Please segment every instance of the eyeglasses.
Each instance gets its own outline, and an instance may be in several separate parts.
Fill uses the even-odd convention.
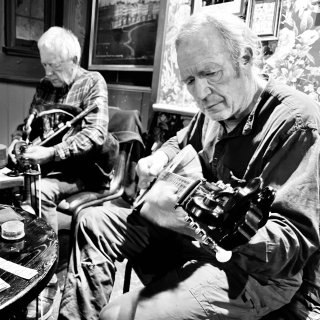
[[[62,69],[64,64],[68,63],[69,62],[73,60],[71,59],[66,60],[61,62],[53,63],[42,63],[42,65],[45,69],[49,67],[50,68],[54,70],[57,70],[58,71]]]

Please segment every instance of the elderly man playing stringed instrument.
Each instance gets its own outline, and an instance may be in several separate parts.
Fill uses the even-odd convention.
[[[284,313],[287,319],[307,319],[305,315],[291,315],[295,308],[315,319],[320,310],[316,308],[319,280],[315,266],[319,265],[319,188],[320,110],[318,104],[302,93],[266,77],[260,78],[254,62],[259,58],[259,39],[239,17],[213,12],[207,8],[189,18],[182,27],[176,39],[177,57],[181,78],[196,101],[200,111],[189,124],[150,156],[140,160],[137,167],[141,192],[133,208],[122,203],[105,203],[104,206],[84,209],[77,218],[75,240],[60,311],[60,319],[137,319],[142,320],[195,319],[261,319],[276,310],[289,307]],[[109,302],[116,272],[115,261],[130,260],[145,286],[122,295]],[[203,179],[196,168],[198,163],[202,168]]]
[[[45,71],[45,76],[38,85],[31,104],[28,116],[23,124],[13,133],[13,140],[9,148],[9,154],[13,163],[17,164],[18,160],[27,161],[31,166],[40,165],[43,176],[41,183],[41,210],[42,216],[52,227],[57,232],[58,230],[57,205],[62,199],[91,185],[99,188],[98,184],[103,184],[105,178],[98,167],[94,162],[102,152],[103,148],[107,149],[110,155],[118,151],[118,142],[108,132],[109,117],[107,84],[100,73],[86,70],[80,66],[81,52],[80,44],[76,36],[69,30],[59,27],[51,27],[38,39],[38,46],[42,65]],[[42,304],[46,306],[42,315],[47,318],[52,310],[52,294],[49,294]],[[28,312],[27,319],[37,318],[33,312]],[[56,131],[53,130],[55,123],[60,121]],[[65,125],[61,118],[63,116],[68,120]],[[36,136],[37,131],[42,134]],[[38,127],[32,125],[38,123]],[[59,137],[56,133],[61,133]]]

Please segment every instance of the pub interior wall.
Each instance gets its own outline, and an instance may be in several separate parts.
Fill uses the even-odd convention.
[[[310,47],[308,52],[314,59],[313,65],[315,74],[310,79],[310,74],[303,73],[302,76],[309,79],[314,85],[313,91],[307,92],[319,100],[320,91],[319,86],[320,82],[317,74],[320,74],[319,67],[319,53],[320,49],[319,30],[319,23],[320,17],[316,10],[308,13],[313,20],[313,24],[305,25],[305,21],[311,21],[307,16],[298,15],[302,11],[294,5],[295,1],[291,0],[283,0],[283,4],[285,9],[282,13],[282,20],[287,20],[281,26],[279,41],[271,43],[271,49],[276,52],[278,58],[290,45],[285,41],[293,31],[299,32],[294,36],[297,45],[297,39],[301,39],[301,36],[305,27],[313,33],[308,33],[304,35],[306,44]],[[27,83],[23,81],[14,81],[0,77],[0,143],[8,145],[11,139],[10,135],[26,114],[34,92],[35,83]],[[148,132],[153,114],[151,96],[151,90],[136,90],[113,86],[109,87],[109,104],[115,106],[126,109],[138,109],[141,113],[144,129]],[[75,21],[69,22],[81,40],[85,42],[86,36],[85,30],[88,29],[88,17],[84,14],[86,1],[77,1],[84,5],[76,10],[82,10],[82,14],[75,14]],[[3,46],[4,42],[4,0],[0,0],[0,26],[2,27],[0,33],[0,45]],[[296,64],[291,65],[287,65],[287,72],[297,74],[302,71],[292,69]],[[19,62],[22,68],[23,63],[27,63],[15,56],[17,67],[19,69]],[[277,72],[276,68],[273,66],[269,72]],[[281,44],[281,50],[276,51],[278,43]],[[307,90],[304,85],[298,89]],[[304,2],[296,2],[303,6]],[[0,66],[0,71],[6,66]],[[299,82],[292,82],[291,84],[295,85]],[[293,22],[297,28],[293,29]],[[295,81],[294,76],[289,79]],[[293,21],[290,26],[291,17]],[[85,44],[84,48],[88,49]],[[318,38],[315,40],[316,34]]]

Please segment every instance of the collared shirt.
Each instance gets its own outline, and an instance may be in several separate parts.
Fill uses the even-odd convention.
[[[108,134],[108,125],[109,121],[108,110],[108,98],[107,85],[101,74],[97,72],[91,72],[79,67],[79,71],[73,83],[68,86],[60,88],[56,88],[52,86],[51,82],[46,79],[42,79],[37,87],[30,109],[30,115],[37,105],[46,104],[65,104],[77,107],[83,110],[96,106],[96,108],[82,119],[79,123],[69,129],[66,134],[62,137],[62,141],[54,146],[55,152],[55,161],[58,161],[85,154],[92,150],[103,146]],[[22,136],[22,131],[18,130],[14,133],[13,137]]]
[[[266,225],[258,230],[248,243],[236,248],[229,265],[234,264],[266,285],[270,281],[280,283],[283,279],[287,281],[285,285],[301,281],[302,275],[305,281],[320,288],[319,255],[316,262],[312,261],[314,268],[307,266],[309,273],[303,271],[309,259],[320,247],[319,225],[320,191],[319,175],[320,135],[320,106],[304,94],[284,85],[269,81],[253,110],[234,130],[228,133],[224,129],[223,124],[206,119],[203,114],[197,114],[189,125],[163,145],[162,149],[171,160],[186,144],[192,144],[200,156],[205,176],[209,181],[221,180],[234,186],[258,176],[262,178],[265,186],[272,186],[276,191],[276,196]]]

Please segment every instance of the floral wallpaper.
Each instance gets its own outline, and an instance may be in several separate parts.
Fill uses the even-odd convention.
[[[160,80],[157,99],[156,103],[170,105],[183,109],[196,105],[192,97],[179,79],[179,71],[178,67],[174,41],[181,24],[191,13],[191,0],[169,0],[166,18],[166,26],[162,60],[160,71]],[[189,120],[177,113],[177,114],[162,112],[157,112],[150,127],[150,131],[144,139],[148,153],[155,151],[158,148],[167,140],[187,124]]]
[[[184,108],[195,104],[192,97],[187,90],[179,80],[179,74],[174,41],[179,28],[184,21],[186,17],[190,16],[191,12],[191,0],[169,0],[167,19],[163,52],[162,64],[160,72],[160,88],[158,96],[157,103],[170,104]]]
[[[273,54],[266,58],[264,62],[263,71],[278,80],[306,93],[312,97],[317,101],[320,101],[320,58],[319,54],[320,46],[320,38],[319,40],[320,30],[319,22],[320,14],[319,1],[311,0],[283,0],[282,9],[282,17],[280,26],[279,37]]]

